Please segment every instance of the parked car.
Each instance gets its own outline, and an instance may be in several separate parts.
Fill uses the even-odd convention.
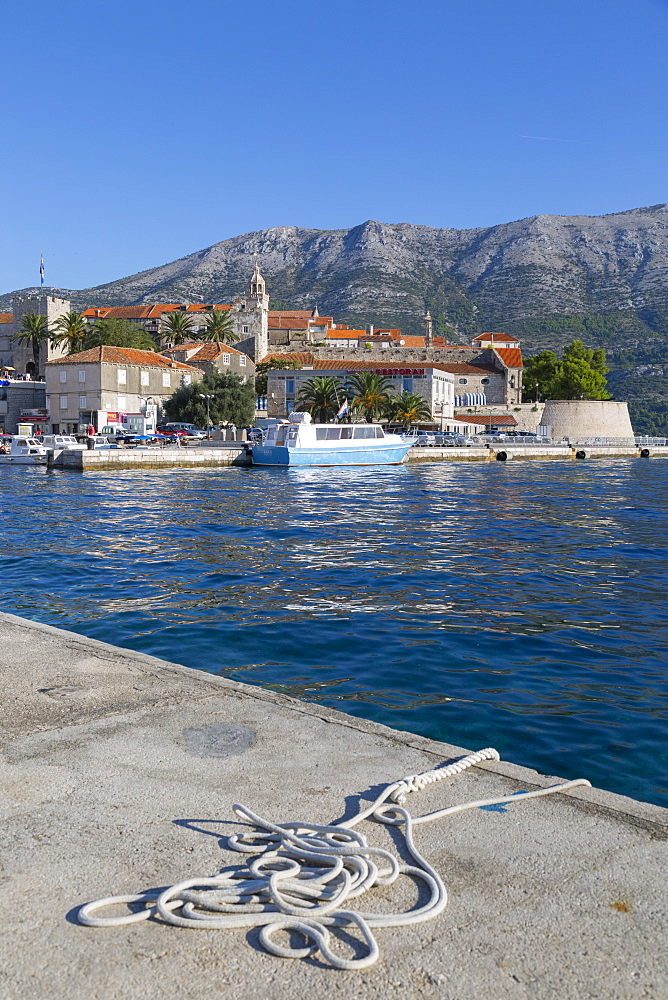
[[[417,432],[415,445],[419,447],[434,446],[436,442],[436,435],[432,432],[421,430]]]
[[[157,430],[170,433],[179,432],[181,436],[185,436],[192,439],[200,440],[206,438],[207,431],[197,428],[194,424],[183,422],[170,422],[159,426]]]

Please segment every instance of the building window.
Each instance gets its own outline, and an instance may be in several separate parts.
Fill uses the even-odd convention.
[[[285,387],[286,395],[294,395],[295,389],[295,382],[294,378],[290,378],[285,380]]]
[[[118,395],[118,410],[124,412],[127,407],[127,401],[126,396]]]
[[[249,332],[249,327],[248,325],[244,325],[243,328],[243,332],[244,334],[248,334]]]
[[[127,380],[127,373],[125,369],[118,369],[117,376],[118,384],[126,384]]]
[[[79,383],[85,383],[86,381],[86,371],[80,369],[78,372],[78,379]]]
[[[64,396],[60,396],[60,409],[65,411],[68,407],[68,396],[66,395],[62,395]]]
[[[170,387],[170,372],[163,372],[162,377],[162,383],[163,387],[168,388]]]
[[[241,367],[245,367],[246,365],[246,359],[245,355],[240,355],[239,358],[239,366]]]
[[[143,386],[149,386],[149,372],[142,370],[140,378],[141,384]]]
[[[230,364],[230,354],[225,352],[222,356],[222,363],[228,365]]]
[[[511,376],[510,379],[510,387],[513,388],[515,387],[515,376]]]
[[[191,383],[191,376],[188,372],[183,375],[182,384],[184,386],[189,386]]]
[[[467,384],[468,380],[465,378],[460,378],[459,380],[458,378],[458,383],[461,385]]]
[[[79,398],[79,410],[83,410],[87,409],[87,396],[85,395],[80,395]]]
[[[481,379],[481,384],[485,385],[488,384],[489,384],[490,380],[488,377],[485,377]]]
[[[408,393],[412,392],[413,386],[413,382],[412,378],[408,378],[404,377],[402,380],[402,391]]]
[[[59,374],[60,379],[60,383],[66,383],[67,381],[67,371],[65,370],[61,370]]]

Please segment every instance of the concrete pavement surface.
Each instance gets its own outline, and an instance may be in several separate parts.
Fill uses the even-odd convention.
[[[281,959],[262,951],[256,930],[189,930],[152,920],[106,930],[78,925],[76,908],[91,899],[168,885],[189,877],[213,875],[242,857],[226,850],[224,837],[242,827],[230,809],[236,801],[277,822],[303,819],[327,824],[371,801],[382,785],[463,755],[462,748],[399,732],[258,688],[246,686],[9,615],[0,615],[1,743],[0,995],[8,1000],[151,1000],[189,996],[238,1000],[330,997],[439,1000],[626,1000],[667,997],[666,841],[668,810],[585,787],[503,808],[477,809],[416,828],[417,845],[444,879],[450,897],[447,910],[430,923],[376,931],[381,957],[366,971],[336,971],[319,958]],[[447,805],[551,785],[556,780],[508,763],[487,762],[408,797],[407,807],[415,816]],[[365,896],[365,908],[398,912],[418,899],[409,879]],[[362,824],[370,843],[393,847],[392,831],[375,823]],[[350,956],[362,951],[346,932],[338,932],[341,953]]]

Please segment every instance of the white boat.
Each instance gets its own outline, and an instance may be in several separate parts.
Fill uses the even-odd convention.
[[[50,450],[83,451],[87,448],[86,444],[81,443],[72,435],[51,434],[42,436],[41,441],[44,447]]]
[[[403,441],[399,435],[386,433],[381,425],[371,424],[313,424],[309,413],[291,413],[288,420],[268,428],[262,443],[251,447],[253,465],[262,466],[355,466],[401,464],[405,459],[412,443]]]
[[[48,455],[47,449],[42,446],[35,438],[26,436],[17,435],[12,437],[10,445],[4,444],[0,445],[0,464],[20,464],[25,465],[46,464]]]

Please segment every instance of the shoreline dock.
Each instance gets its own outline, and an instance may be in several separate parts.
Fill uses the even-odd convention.
[[[381,959],[365,971],[337,971],[318,957],[288,960],[265,953],[254,930],[187,930],[151,920],[115,928],[82,927],[76,920],[77,907],[93,899],[215,874],[241,857],[224,849],[225,837],[241,827],[231,808],[236,801],[275,821],[331,822],[373,800],[383,784],[437,767],[468,751],[348,715],[7,614],[0,614],[3,697],[0,709],[0,807],[3,817],[3,994],[13,1000],[149,1000],[169,1000],[176,996],[219,996],[229,1000],[292,1000],[296,997],[354,997],[366,1000],[563,1000],[566,996],[599,1000],[657,1000],[668,992],[665,939],[668,903],[665,892],[668,810],[587,786],[499,808],[476,809],[416,828],[418,847],[444,879],[450,896],[447,909],[431,922],[377,931]],[[410,796],[406,806],[415,816],[459,802],[543,788],[558,780],[507,762],[488,761]],[[392,911],[416,904],[415,892],[389,886],[365,903],[371,909]],[[392,847],[392,834],[378,823],[363,824],[370,843]],[[347,940],[337,946],[348,955],[360,947]],[[587,778],[587,759],[583,754],[581,776]]]
[[[199,467],[251,467],[250,457],[243,446],[231,447],[201,446],[186,448],[97,450],[93,451],[56,451],[50,455],[48,468],[75,472],[113,469]],[[461,447],[412,447],[408,454],[407,463],[442,462],[528,461],[547,460],[575,461],[615,457],[640,458],[668,458],[668,445],[630,446],[595,444],[569,444],[523,445],[508,441],[483,446]]]

